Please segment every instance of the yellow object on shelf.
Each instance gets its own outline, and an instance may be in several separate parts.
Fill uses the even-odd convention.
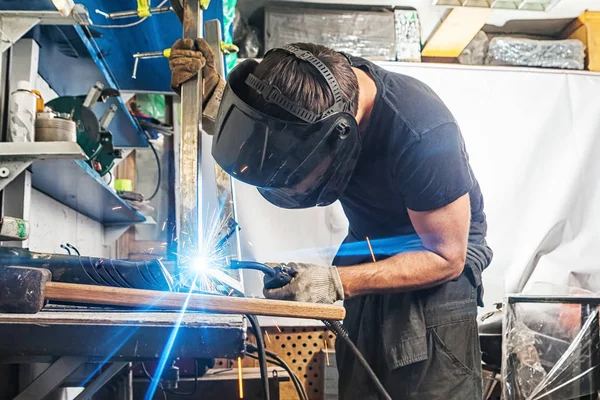
[[[128,179],[116,179],[114,183],[114,186],[115,190],[120,191],[133,191],[133,184],[132,180]]]
[[[600,72],[600,11],[586,11],[575,20],[562,32],[561,37],[571,39],[577,39],[583,42],[586,47],[586,64],[588,70],[593,71]]]
[[[31,90],[31,93],[35,95],[36,97],[36,113],[39,113],[44,111],[44,101],[40,92],[36,90]]]
[[[138,17],[143,18],[150,17],[151,15],[150,9],[150,5],[148,0],[138,0],[137,2],[138,6],[137,11]]]

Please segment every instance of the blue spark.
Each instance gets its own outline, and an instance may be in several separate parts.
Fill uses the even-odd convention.
[[[185,314],[193,288],[193,284],[187,295],[168,340],[163,351],[158,364],[155,370],[154,378],[151,382],[144,398],[146,400],[152,400],[167,362],[169,358],[183,318]]]
[[[117,340],[122,336],[125,336],[123,340],[117,345],[114,348],[98,365],[85,379],[81,382],[80,387],[84,387],[101,369],[114,355],[141,327],[132,327],[130,333],[126,333],[128,327],[123,327],[115,333],[115,335],[106,343],[107,347],[112,343]],[[154,303],[145,308],[138,311],[143,312],[150,310],[153,307],[155,303]],[[155,301],[158,301],[163,297],[161,296]]]

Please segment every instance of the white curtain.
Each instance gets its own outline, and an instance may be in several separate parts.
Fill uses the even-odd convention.
[[[495,253],[493,263],[484,273],[486,310],[501,301],[505,293],[519,292],[537,282],[576,286],[600,292],[600,263],[595,251],[600,249],[600,156],[600,80],[600,76],[586,73],[565,73],[558,71],[508,68],[497,69],[447,65],[380,63],[385,69],[415,77],[432,87],[452,111],[462,130],[475,174],[483,191],[488,222],[488,241]],[[338,204],[331,208],[296,211],[281,210],[269,204],[252,188],[236,182],[236,203],[240,222],[243,258],[260,260],[330,262],[336,247],[344,237],[347,224]],[[261,293],[257,274],[246,274],[246,286],[250,294]]]

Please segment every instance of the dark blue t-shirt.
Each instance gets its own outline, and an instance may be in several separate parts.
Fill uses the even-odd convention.
[[[363,59],[352,58],[353,66],[368,72],[377,85],[377,94],[367,129],[361,133],[362,149],[355,171],[340,201],[350,224],[348,236],[339,251],[334,264],[340,266],[364,262],[371,258],[364,239],[369,236],[378,260],[421,245],[410,219],[406,208],[416,211],[430,211],[446,206],[466,194],[470,195],[471,213],[470,241],[478,242],[485,237],[487,228],[483,211],[483,197],[470,165],[463,138],[454,117],[438,96],[425,84],[411,77],[387,71]]]

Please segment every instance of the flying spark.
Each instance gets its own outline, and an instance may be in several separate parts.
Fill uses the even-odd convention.
[[[274,325],[277,329],[280,334],[282,331],[277,324],[275,320],[276,319],[272,319],[272,321]]]
[[[117,207],[113,207],[112,210],[117,210],[122,209],[122,206],[115,206]]]
[[[243,386],[242,367],[242,362],[241,357],[238,357],[237,361],[238,373],[239,397],[241,399],[245,398],[244,397]]]
[[[325,351],[327,366],[331,365],[330,364],[328,352],[328,348],[326,339],[324,339],[324,343]]]

